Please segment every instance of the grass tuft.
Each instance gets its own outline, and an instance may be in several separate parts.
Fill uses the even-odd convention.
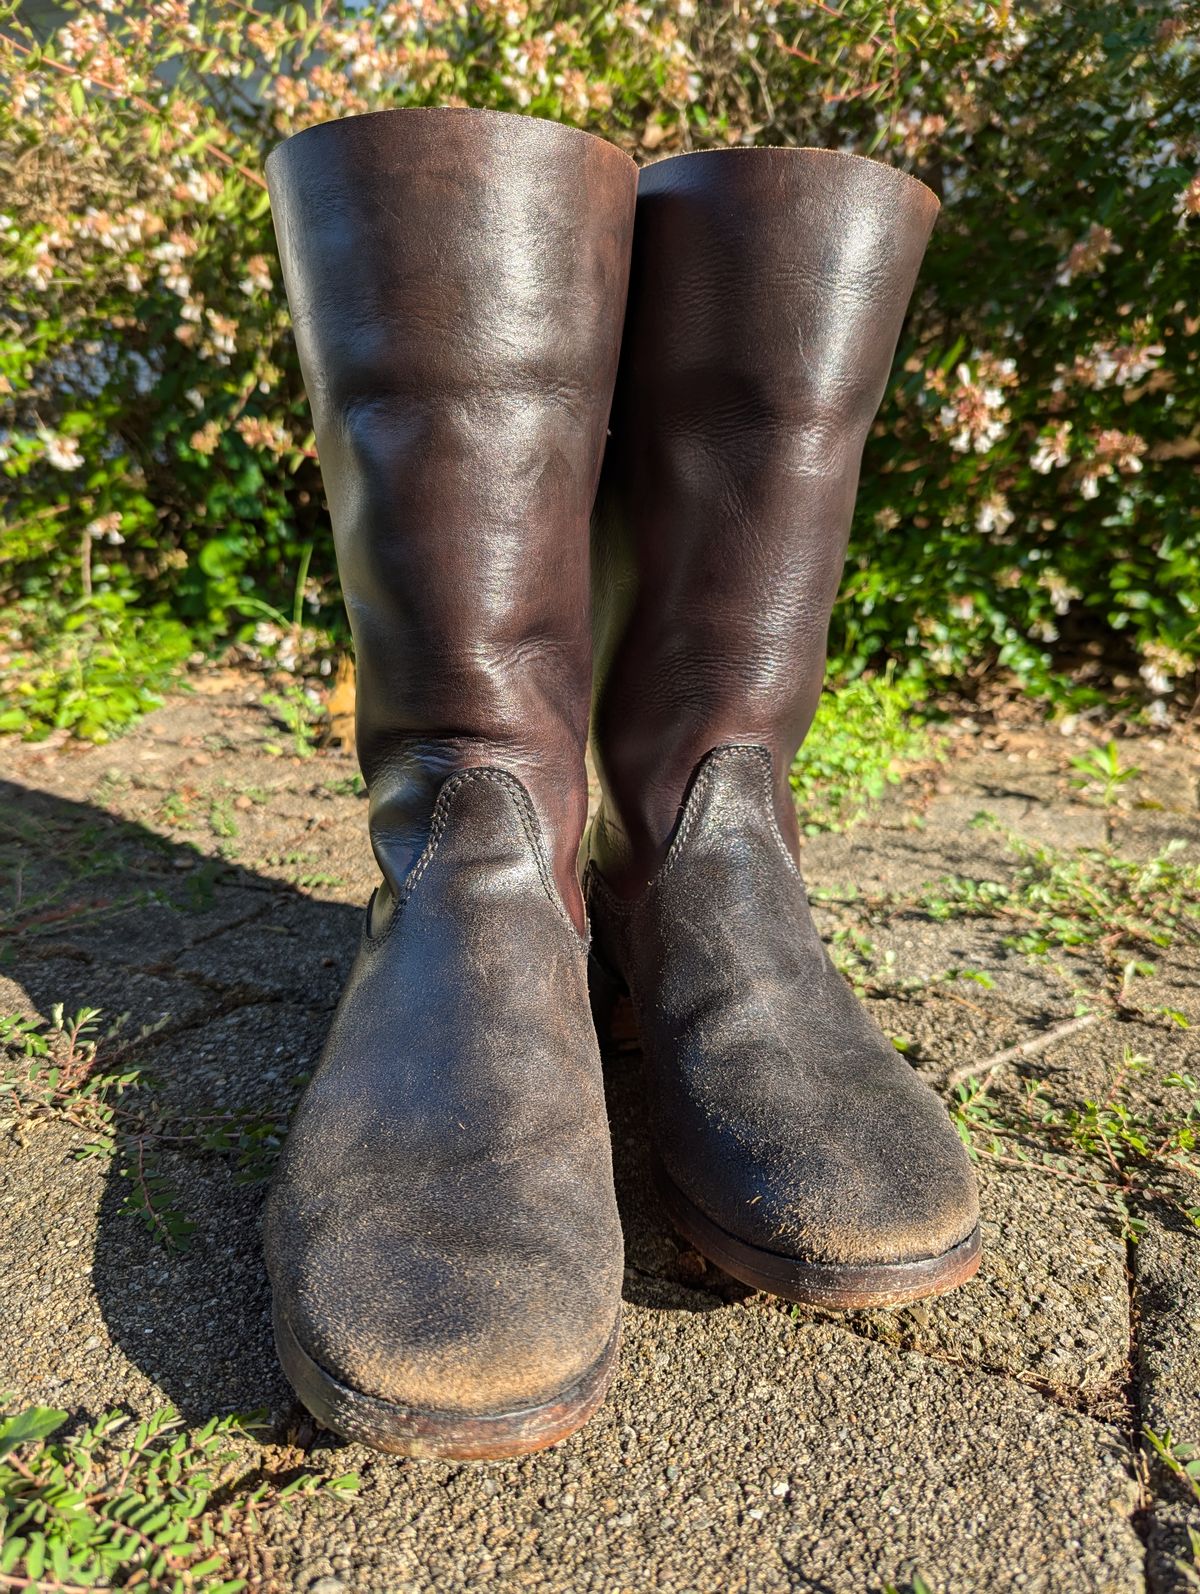
[[[822,697],[812,728],[792,767],[791,778],[801,830],[806,834],[845,829],[862,817],[871,805],[903,778],[904,767],[926,760],[932,753],[932,739],[917,707],[928,691],[925,683],[908,678],[896,679],[890,671],[877,678],[861,677]]]

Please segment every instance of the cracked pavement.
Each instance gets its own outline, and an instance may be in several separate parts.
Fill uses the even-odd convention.
[[[0,1390],[83,1414],[175,1404],[187,1420],[266,1406],[273,1428],[263,1458],[362,1477],[356,1498],[302,1497],[265,1520],[272,1570],[263,1587],[314,1594],[503,1588],[858,1593],[923,1577],[934,1594],[1000,1589],[1181,1594],[1200,1580],[1182,1568],[1200,1507],[1145,1449],[1142,1426],[1200,1442],[1200,1236],[1154,1208],[1131,1245],[1084,1164],[1057,1174],[981,1157],[985,1253],[979,1276],[957,1293],[898,1310],[831,1315],[752,1295],[705,1265],[667,1227],[648,1178],[634,1039],[606,1059],[616,1170],[628,1249],[622,1370],[600,1416],[560,1448],[516,1462],[467,1465],[385,1459],[313,1431],[275,1365],[258,1240],[262,1184],[239,1182],[229,1156],[186,1146],[163,1154],[195,1233],[187,1250],[171,1251],[120,1208],[124,1184],[113,1164],[74,1156],[86,1136],[50,1119],[0,1135],[0,1263],[5,1281]],[[53,1006],[101,1008],[102,1052],[151,1070],[162,1100],[181,1115],[285,1111],[319,1046],[354,951],[374,871],[351,757],[335,750],[291,757],[260,704],[261,680],[216,670],[109,747],[0,744],[0,1011],[47,1018]],[[953,727],[944,765],[917,772],[853,830],[810,839],[804,861],[823,934],[854,928],[895,958],[868,989],[880,1021],[934,1086],[1072,1018],[1078,989],[1099,989],[1105,977],[1096,948],[1038,958],[1014,951],[994,920],[903,912],[871,926],[837,888],[852,881],[861,893],[914,891],[951,873],[1002,879],[1014,869],[998,830],[971,827],[981,809],[1027,839],[1069,848],[1104,844],[1143,858],[1175,838],[1200,858],[1196,748],[1181,741],[1136,742],[1139,802],[1108,817],[1069,784],[1075,744],[1050,730],[962,722]],[[1167,1006],[1200,1025],[1199,958],[1181,939],[1138,984],[1138,1002],[996,1070],[997,1101],[1036,1077],[1064,1104],[1105,1094],[1128,1047],[1148,1057],[1147,1092],[1173,1069],[1200,1072],[1196,1035],[1155,1014]],[[939,978],[955,967],[987,972],[991,988]]]

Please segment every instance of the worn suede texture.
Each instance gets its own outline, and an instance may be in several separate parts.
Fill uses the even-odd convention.
[[[358,750],[369,793],[369,835],[383,877],[325,1049],[296,1115],[269,1202],[265,1247],[284,1337],[339,1385],[402,1410],[488,1417],[548,1403],[611,1354],[620,1308],[622,1257],[598,1049],[587,1006],[584,908],[575,865],[588,803],[584,759],[591,666],[588,531],[620,345],[637,173],[627,156],[592,136],[526,117],[449,109],[384,112],[308,129],[272,152],[268,176],[286,285],[334,529],[339,571],[356,645]],[[336,1406],[363,1437],[386,1417],[335,1390]]]
[[[559,903],[528,798],[511,775],[480,769],[451,776],[441,791],[425,853],[407,877],[402,901],[381,936],[365,936],[318,1068],[295,1116],[270,1201],[266,1229],[269,1272],[298,1340],[321,1366],[354,1389],[405,1406],[453,1412],[517,1409],[550,1399],[596,1364],[615,1328],[623,1273],[622,1240],[614,1195],[603,1085],[586,993],[586,948]]]
[[[641,172],[625,341],[593,538],[597,652],[592,740],[603,796],[589,836],[587,894],[598,953],[630,987],[641,1030],[658,1155],[677,1188],[713,1222],[748,1245],[815,1263],[897,1263],[937,1257],[972,1234],[978,1217],[973,1172],[943,1108],[869,1021],[829,962],[812,923],[798,869],[799,841],[787,774],[820,699],[830,614],[841,576],[864,443],[876,413],[938,203],[922,184],[881,164],[832,151],[720,151],[666,159]]]
[[[735,1237],[773,1253],[825,1264],[907,1262],[944,1254],[968,1237],[977,1219],[972,1171],[943,1106],[870,1019],[832,964],[814,928],[801,875],[774,821],[770,756],[759,746],[716,749],[701,764],[667,858],[647,888],[631,902],[613,896],[592,865],[587,881],[600,958],[624,972],[639,1018],[654,1143],[666,1174],[710,1219]]]

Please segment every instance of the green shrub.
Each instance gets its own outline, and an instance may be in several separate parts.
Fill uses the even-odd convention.
[[[904,767],[928,758],[937,750],[916,708],[925,694],[925,684],[917,677],[894,679],[890,670],[880,678],[859,678],[822,697],[811,733],[794,761],[790,777],[802,829],[808,834],[846,828],[860,818],[869,806],[903,778]]]
[[[159,610],[131,611],[117,593],[108,593],[65,607],[56,599],[36,604],[24,599],[0,624],[0,732],[21,732],[29,739],[40,739],[58,729],[66,729],[83,739],[101,743],[162,701],[161,694],[193,647],[187,627]]]
[[[0,227],[0,468],[5,473],[2,594],[29,632],[116,594],[128,615],[169,613],[201,647],[233,638],[288,665],[344,635],[326,512],[278,274],[261,165],[271,142],[313,122],[394,104],[468,103],[558,118],[612,137],[640,158],[730,143],[835,144],[900,164],[930,181],[946,200],[888,398],[869,449],[845,588],[832,631],[837,667],[853,675],[888,655],[925,674],[962,682],[1001,666],[1042,691],[1070,672],[1077,684],[1137,689],[1161,705],[1193,672],[1200,653],[1200,384],[1198,373],[1200,26],[1196,6],[1119,0],[1077,4],[887,3],[653,3],[602,8],[521,0],[404,0],[345,13],[315,0],[267,14],[232,2],[126,7],[69,2],[65,23],[43,42],[12,5],[0,13],[0,153],[9,176]],[[43,688],[29,725],[108,723],[58,706]],[[125,651],[123,679],[136,696],[145,679],[138,645]]]

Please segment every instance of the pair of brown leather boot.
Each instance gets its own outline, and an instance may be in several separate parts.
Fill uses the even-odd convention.
[[[370,796],[370,836],[382,877],[325,1051],[297,1112],[268,1208],[266,1245],[282,1364],[310,1411],[340,1434],[407,1455],[505,1457],[550,1444],[581,1425],[600,1402],[615,1365],[624,1261],[588,975],[631,994],[643,1041],[646,1101],[665,1207],[690,1243],[738,1279],[796,1300],[843,1307],[901,1302],[963,1281],[978,1264],[977,1200],[971,1169],[941,1104],[872,1024],[830,964],[808,914],[787,772],[815,712],[865,436],[880,399],[937,203],[921,183],[872,161],[822,150],[734,150],[670,158],[643,170],[602,139],[532,118],[452,109],[385,112],[308,129],[274,151],[267,168],[286,285],[315,426],[358,663],[358,749]],[[603,792],[580,878],[589,719]]]

